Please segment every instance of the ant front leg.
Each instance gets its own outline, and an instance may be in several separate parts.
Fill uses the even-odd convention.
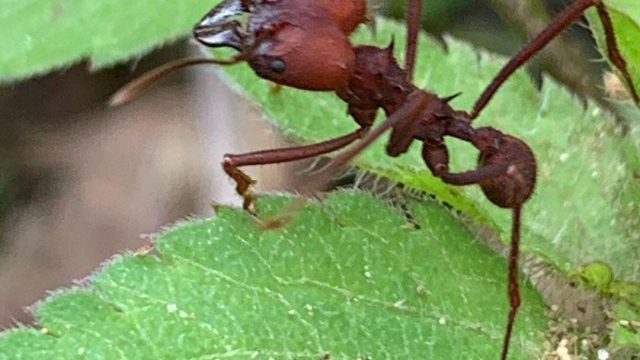
[[[223,169],[236,183],[236,192],[243,197],[243,208],[250,212],[255,201],[255,195],[252,190],[252,186],[257,182],[238,168],[245,166],[274,164],[294,161],[314,157],[335,151],[344,147],[363,136],[368,131],[369,127],[362,127],[353,132],[343,136],[315,144],[276,149],[264,150],[241,154],[224,154]]]
[[[529,199],[534,190],[536,178],[536,164],[534,155],[528,145],[521,140],[490,127],[475,129],[465,127],[462,122],[448,129],[448,135],[452,135],[471,142],[480,152],[478,169],[459,173],[451,173],[448,168],[449,162],[448,151],[442,139],[435,139],[431,141],[425,141],[423,149],[423,157],[427,165],[433,173],[447,183],[455,185],[462,185],[479,184],[482,190],[489,200],[498,206],[513,209],[511,250],[509,255],[508,292],[510,307],[506,331],[504,338],[501,359],[506,360],[517,312],[520,305],[520,298],[518,276],[518,264],[520,240],[521,216],[522,205]]]

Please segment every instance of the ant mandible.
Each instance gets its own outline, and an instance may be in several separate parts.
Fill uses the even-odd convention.
[[[602,0],[576,0],[553,20],[551,24],[510,59],[482,93],[470,112],[455,110],[448,104],[456,95],[442,98],[430,92],[417,88],[411,81],[415,63],[422,0],[409,0],[407,15],[408,35],[405,67],[401,67],[393,56],[393,43],[387,48],[352,45],[348,36],[361,24],[368,22],[366,0],[225,0],[207,14],[194,29],[195,39],[209,47],[230,47],[239,51],[238,55],[228,60],[204,59],[186,59],[167,64],[144,75],[124,88],[112,98],[112,105],[129,101],[156,79],[173,70],[194,64],[209,63],[224,65],[248,62],[258,76],[282,85],[313,91],[333,91],[347,103],[349,113],[359,126],[358,130],[340,137],[315,144],[237,154],[225,154],[223,164],[224,171],[237,183],[236,191],[244,198],[243,208],[251,210],[255,197],[250,187],[256,182],[238,168],[246,166],[280,163],[310,158],[338,150],[360,140],[357,144],[334,160],[313,183],[317,186],[331,178],[351,160],[389,128],[392,132],[386,150],[388,155],[396,157],[406,152],[414,139],[423,142],[422,156],[429,170],[444,182],[457,186],[478,184],[487,198],[497,206],[512,209],[513,215],[508,277],[508,294],[510,306],[501,355],[502,360],[507,359],[510,341],[520,301],[518,277],[518,264],[522,207],[534,191],[536,179],[536,163],[534,154],[526,142],[491,127],[475,128],[471,125],[504,82],[520,67],[583,14],[586,9],[595,6],[605,31],[609,58],[627,82],[632,83],[625,61],[618,49],[610,16]],[[458,173],[450,173],[448,151],[444,141],[447,135],[470,143],[479,150],[478,169]],[[381,108],[389,118],[371,131],[377,111]],[[638,102],[638,94],[632,89],[632,97]]]

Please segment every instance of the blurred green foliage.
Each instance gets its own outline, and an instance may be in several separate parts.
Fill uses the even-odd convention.
[[[3,45],[3,50],[0,54],[0,82],[14,81],[40,75],[86,59],[90,61],[92,67],[97,68],[108,66],[137,56],[163,44],[186,36],[196,21],[218,1],[216,0],[192,0],[170,1],[123,0],[107,1],[85,0],[64,1],[50,0],[16,1],[0,0],[0,41]]]
[[[459,18],[461,13],[466,13],[477,7],[482,1],[478,0],[429,0],[423,2],[423,9],[422,22],[425,29],[430,32],[439,33],[451,27],[451,24],[456,22]],[[382,9],[383,14],[389,16],[400,19],[405,17],[407,0],[389,0],[384,2]]]

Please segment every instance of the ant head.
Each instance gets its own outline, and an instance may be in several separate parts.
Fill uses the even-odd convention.
[[[251,54],[248,61],[250,65],[259,76],[283,85],[308,90],[325,90],[334,91],[345,88],[351,75],[355,59],[355,55],[347,36],[334,26],[320,27],[308,29],[285,25],[263,40],[259,44]]]
[[[205,16],[194,30],[195,38],[208,47],[232,47],[240,52],[240,58],[247,61],[257,74],[261,77],[279,84],[307,90],[326,90],[335,91],[345,87],[351,75],[355,57],[348,35],[365,17],[366,11],[364,2],[360,0],[326,0],[337,5],[333,9],[323,2],[311,3],[298,0],[266,0],[256,3],[245,0],[227,0],[220,4]],[[280,11],[289,15],[293,8],[300,10],[295,19],[283,20],[281,16],[274,15]],[[243,21],[242,16],[248,14],[249,18]]]

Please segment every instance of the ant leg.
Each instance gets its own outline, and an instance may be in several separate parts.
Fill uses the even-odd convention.
[[[508,317],[507,327],[503,341],[501,360],[506,360],[509,348],[510,341],[512,334],[516,316],[521,302],[519,287],[518,265],[520,241],[521,223],[521,206],[517,206],[513,208],[512,223],[511,246],[509,258],[508,283],[508,291],[510,306]]]
[[[434,175],[446,183],[453,185],[460,186],[478,184],[484,181],[498,177],[508,175],[509,169],[513,165],[506,162],[501,162],[482,166],[478,169],[457,173],[450,173],[448,167],[449,160],[448,151],[444,143],[441,139],[440,141],[425,141],[423,148],[423,158],[428,167]]]
[[[348,145],[354,141],[362,137],[368,131],[368,127],[362,127],[357,130],[346,135],[319,143],[309,145],[267,150],[258,151],[241,154],[224,154],[223,169],[236,183],[236,192],[243,197],[243,209],[250,210],[255,200],[255,196],[250,187],[257,182],[238,168],[240,167],[254,165],[262,165],[289,162],[317,156],[335,151]]]
[[[431,99],[430,95],[420,90],[417,90],[409,94],[405,103],[375,128],[364,136],[361,141],[357,143],[349,149],[335,158],[323,169],[322,173],[314,178],[309,180],[302,192],[306,195],[310,194],[316,189],[323,187],[355,157],[363,151],[377,139],[387,130],[396,126],[403,121],[407,119],[414,119],[428,106]]]
[[[432,171],[445,182],[454,185],[467,185],[480,183],[487,180],[496,179],[509,175],[515,165],[508,163],[495,163],[482,166],[479,169],[460,173],[450,173],[446,162],[429,163],[434,161],[446,159],[446,148],[443,143],[440,149],[425,144],[423,151],[427,164]],[[502,355],[501,359],[506,360],[517,312],[520,306],[519,280],[518,277],[518,264],[520,237],[520,226],[521,204],[517,204],[513,208],[512,238],[508,269],[508,294],[510,307],[507,326],[503,341]],[[426,156],[425,152],[432,152]]]
[[[506,360],[508,352],[516,316],[521,303],[519,289],[518,264],[520,240],[521,208],[521,203],[513,207],[511,245],[508,269],[508,295],[510,307],[508,315],[507,325],[503,341],[501,360]],[[496,163],[482,166],[479,169],[460,173],[450,173],[447,169],[447,164],[440,163],[430,166],[441,170],[433,173],[445,182],[454,185],[465,185],[476,184],[488,180],[499,178],[509,174],[514,165],[507,163]]]
[[[601,0],[576,0],[572,4],[553,20],[549,26],[533,39],[508,61],[483,92],[476,102],[470,116],[471,120],[474,120],[484,108],[502,85],[512,74],[545,46],[569,26],[581,17],[585,10],[592,6],[596,6],[607,35],[607,45],[611,60],[618,69],[623,73],[625,80],[629,81],[631,77],[627,70],[626,62],[620,55],[609,15],[604,5]],[[638,103],[638,95],[633,91],[634,98]]]
[[[608,54],[610,60],[619,70],[630,88],[632,97],[636,103],[640,103],[640,97],[633,86],[634,84],[630,74],[628,71],[626,60],[621,56],[616,40],[612,22],[610,15],[606,7],[602,2],[598,1],[596,4],[598,14],[604,28]]]
[[[483,181],[508,174],[509,170],[513,165],[506,163],[497,163],[484,166],[476,170],[457,173],[451,173],[441,165],[440,168],[440,173],[436,175],[446,183],[458,186],[477,184]]]
[[[405,62],[405,71],[407,74],[407,80],[411,83],[415,67],[416,54],[417,50],[417,39],[421,26],[422,0],[409,0],[409,3],[407,11],[407,22],[408,26],[406,55]]]
[[[490,127],[475,129],[465,128],[464,123],[460,124],[447,130],[461,139],[472,142],[474,146],[480,150],[480,164],[478,169],[460,173],[450,173],[448,169],[449,158],[447,149],[442,139],[434,139],[424,142],[423,157],[427,165],[436,176],[441,178],[444,182],[455,185],[462,185],[479,184],[489,200],[500,207],[513,209],[513,214],[511,248],[509,258],[508,293],[510,307],[507,326],[504,337],[501,359],[506,360],[517,313],[520,306],[518,267],[521,225],[521,208],[531,195],[535,186],[536,170],[535,159],[533,153],[526,143],[516,138],[502,133]]]

